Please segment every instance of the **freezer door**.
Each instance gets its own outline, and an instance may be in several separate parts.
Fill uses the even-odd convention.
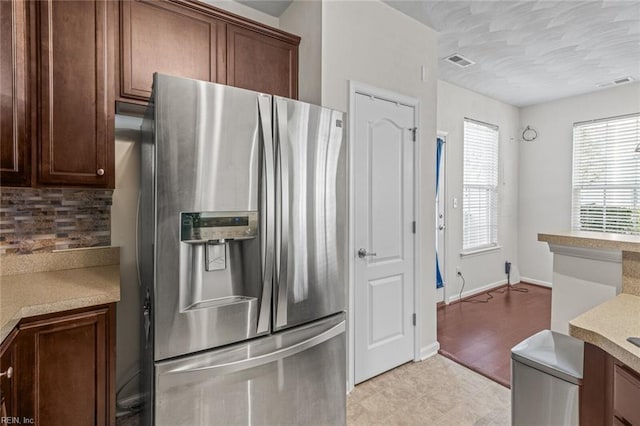
[[[275,118],[274,127],[276,154],[276,204],[279,208],[276,214],[276,253],[274,299],[274,328],[278,330],[304,323],[345,310],[347,281],[346,260],[347,236],[347,168],[344,113],[289,99],[274,97]]]
[[[155,424],[159,426],[234,425],[344,425],[346,420],[346,377],[345,330],[344,313],[324,320],[280,333],[217,350],[172,361],[156,363]]]

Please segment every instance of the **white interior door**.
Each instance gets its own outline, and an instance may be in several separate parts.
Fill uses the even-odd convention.
[[[414,347],[414,158],[415,117],[413,107],[357,93],[355,99],[354,134],[354,197],[355,289],[354,293],[355,313],[355,384],[360,382],[413,359]]]

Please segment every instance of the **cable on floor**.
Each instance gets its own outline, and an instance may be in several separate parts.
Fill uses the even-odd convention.
[[[459,295],[459,301],[467,303],[488,303],[493,297],[488,291],[487,293],[487,299],[483,300],[468,299],[462,300],[462,297],[461,297],[466,281],[462,273],[463,272],[458,271],[457,274],[462,280],[462,286]]]
[[[458,271],[457,274],[462,280],[462,285],[459,294],[459,301],[466,303],[487,303],[494,298],[493,293],[505,294],[505,292],[512,291],[526,293],[530,292],[528,288],[517,288],[511,285],[510,280],[510,272],[506,274],[508,279],[507,285],[504,289],[500,290],[496,289],[490,290],[485,293],[487,297],[485,300],[472,299],[468,299],[462,300],[462,295],[466,282],[466,281],[461,271]],[[477,295],[473,297],[477,297],[481,295]]]
[[[508,279],[507,285],[507,289],[510,290],[511,290],[524,293],[528,293],[530,289],[526,288],[516,288],[511,285],[510,280],[510,269],[509,272],[507,274],[507,281]]]

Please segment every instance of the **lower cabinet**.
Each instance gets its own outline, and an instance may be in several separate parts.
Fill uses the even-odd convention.
[[[640,425],[640,376],[627,367],[616,363],[614,370],[613,414],[617,420],[623,424],[636,425]]]
[[[20,322],[12,342],[7,348],[7,353],[2,355],[2,369],[9,360],[14,364],[11,379],[14,392],[8,415],[18,417],[23,424],[79,426],[92,425],[115,425],[115,304],[97,307],[26,319]]]
[[[16,403],[17,399],[17,391],[16,382],[14,378],[14,366],[16,365],[15,352],[15,338],[18,330],[14,330],[0,346],[0,424],[3,425],[7,423],[6,419],[9,418],[17,417]],[[5,418],[4,422],[1,418]]]
[[[618,425],[633,426],[640,425],[640,375],[601,349],[585,342],[583,382],[580,397],[580,426],[601,426]]]

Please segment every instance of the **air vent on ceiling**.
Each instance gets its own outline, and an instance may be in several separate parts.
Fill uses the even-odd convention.
[[[449,62],[462,68],[465,68],[474,64],[475,64],[475,62],[459,54],[455,53],[455,54],[449,56],[444,59]]]
[[[600,88],[604,88],[614,86],[616,85],[620,85],[628,83],[634,81],[633,77],[628,76],[611,81],[597,84],[596,86]]]
[[[614,80],[614,84],[618,85],[628,83],[634,80],[633,79],[632,77],[625,77],[623,78],[622,78]]]

